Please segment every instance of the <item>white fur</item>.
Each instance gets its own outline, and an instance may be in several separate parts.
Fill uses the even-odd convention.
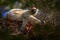
[[[27,22],[30,21],[31,23],[35,22],[36,23],[41,23],[41,21],[32,15],[30,14],[29,10],[17,9],[12,9],[8,12],[7,17],[9,17],[9,19],[14,20],[18,20],[16,21],[20,20],[24,20],[23,21],[21,29],[22,31],[24,29]],[[37,13],[36,14],[37,16]]]

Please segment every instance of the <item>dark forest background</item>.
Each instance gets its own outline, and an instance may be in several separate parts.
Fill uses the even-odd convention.
[[[53,19],[50,20],[50,21],[46,22],[46,24],[39,25],[37,24],[37,25],[35,25],[35,29],[34,30],[35,33],[34,33],[34,37],[30,35],[26,36],[25,35],[11,36],[8,35],[9,34],[7,28],[6,30],[1,29],[1,26],[0,26],[0,40],[60,40],[60,0],[0,0],[0,25],[5,26],[1,24],[2,23],[2,17],[1,15],[3,10],[4,10],[4,7],[7,7],[8,10],[12,9],[12,8],[14,8],[14,7],[17,8],[17,6],[18,6],[18,8],[21,8],[24,9],[24,8],[27,8],[34,4],[36,7],[43,11],[42,12],[45,14],[47,13],[47,14],[50,14],[54,16],[52,17]],[[17,4],[14,3],[19,2]],[[16,5],[16,7],[15,6]],[[21,5],[23,5],[21,6]],[[17,4],[18,4],[18,5]],[[42,17],[43,17],[43,16]],[[51,23],[50,23],[51,22]]]

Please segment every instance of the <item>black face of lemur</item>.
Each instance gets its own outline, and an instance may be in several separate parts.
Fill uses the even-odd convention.
[[[36,9],[31,9],[31,13],[34,14],[36,13]]]

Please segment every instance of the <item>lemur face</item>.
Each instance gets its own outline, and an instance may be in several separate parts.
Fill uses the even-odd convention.
[[[34,7],[32,8],[31,9],[31,13],[32,15],[35,14],[37,9]]]

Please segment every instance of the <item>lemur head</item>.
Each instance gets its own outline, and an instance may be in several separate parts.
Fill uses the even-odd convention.
[[[32,15],[36,13],[37,9],[35,6],[32,6],[30,10]]]

